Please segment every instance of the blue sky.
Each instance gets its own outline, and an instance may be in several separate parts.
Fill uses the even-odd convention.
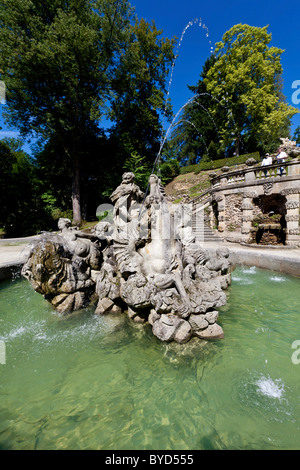
[[[157,28],[163,30],[163,36],[171,38],[175,36],[179,39],[185,27],[196,18],[201,19],[205,27],[194,24],[186,29],[179,51],[179,55],[176,61],[169,95],[172,102],[175,114],[187,101],[192,96],[186,85],[196,85],[204,63],[214,45],[222,39],[223,34],[233,26],[239,23],[262,27],[268,25],[268,32],[272,34],[272,45],[285,50],[282,56],[284,92],[288,102],[300,110],[300,104],[292,103],[292,97],[300,99],[300,95],[296,90],[300,87],[299,34],[300,4],[299,0],[230,0],[224,1],[204,0],[131,0],[131,4],[135,7],[138,18],[144,18],[150,22],[154,20]],[[300,125],[300,113],[292,119],[292,135],[295,128]],[[4,132],[13,132],[2,124]],[[293,83],[297,88],[292,88]],[[26,146],[27,152],[30,147]],[[4,136],[1,132],[0,138]],[[298,80],[299,85],[295,84]]]
[[[163,35],[170,38],[174,36],[180,37],[186,25],[195,18],[201,18],[207,29],[195,25],[188,27],[179,50],[179,55],[174,69],[173,78],[170,90],[170,96],[175,114],[192,95],[186,85],[196,85],[204,63],[210,52],[211,48],[222,39],[223,34],[236,24],[242,23],[260,27],[269,25],[268,32],[272,34],[272,45],[285,50],[281,57],[283,72],[284,93],[288,102],[300,110],[300,104],[292,104],[292,95],[298,90],[291,87],[294,81],[299,80],[298,88],[300,88],[300,65],[299,56],[300,30],[299,26],[300,14],[300,0],[250,0],[228,0],[224,1],[208,0],[132,0],[139,18],[143,17],[148,21],[154,20],[157,28],[163,30]],[[300,113],[292,119],[292,136],[294,130],[300,123]],[[208,31],[209,36],[205,37]]]

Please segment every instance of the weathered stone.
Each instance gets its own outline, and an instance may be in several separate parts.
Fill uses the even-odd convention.
[[[139,316],[139,315],[135,315],[137,316],[134,316],[133,320],[134,322],[139,324],[143,324],[145,323],[145,319]]]
[[[162,341],[174,341],[181,344],[187,342],[195,331],[205,330],[211,337],[218,332],[210,332],[208,323],[213,323],[214,317],[212,310],[226,303],[226,296],[223,291],[230,284],[229,253],[227,249],[217,249],[215,254],[206,252],[195,241],[196,237],[192,229],[193,210],[191,206],[186,207],[182,205],[174,211],[170,211],[161,182],[155,174],[149,177],[149,195],[144,199],[142,191],[134,184],[134,174],[125,172],[121,184],[111,196],[114,207],[114,224],[104,221],[97,224],[93,233],[87,234],[71,227],[71,222],[67,219],[59,219],[60,235],[47,234],[41,243],[33,247],[23,273],[32,283],[33,287],[50,301],[58,312],[70,312],[81,308],[91,301],[98,301],[95,314],[120,314],[122,305],[129,318],[136,323],[144,323],[148,320],[154,335]],[[219,221],[225,216],[225,197],[219,201],[219,209],[223,207],[224,213],[219,215]]]
[[[115,304],[114,304],[111,309],[109,313],[115,314],[119,314],[122,313],[122,310],[120,306]]]
[[[282,150],[286,152],[289,156],[294,157],[296,157],[300,155],[300,149],[297,145],[297,143],[296,141],[292,141],[287,138],[280,138],[281,142],[282,142],[281,147]]]
[[[210,311],[206,313],[204,317],[207,321],[209,324],[213,324],[217,322],[218,316],[218,311]]]
[[[61,294],[60,294],[56,296],[52,299],[52,305],[55,307],[53,308],[57,308],[59,304],[60,304],[67,298],[69,294],[65,293]]]
[[[205,329],[203,330],[199,330],[195,331],[195,335],[202,339],[206,340],[210,340],[223,339],[224,337],[224,333],[222,327],[215,323],[216,324],[210,325]]]
[[[162,341],[167,342],[173,340],[177,329],[183,320],[175,315],[170,315],[162,314],[160,318],[154,322],[153,326],[152,331],[155,336]]]
[[[299,201],[300,200],[290,200],[286,202],[286,209],[298,209],[300,204]]]
[[[194,331],[199,330],[201,330],[207,328],[209,323],[208,321],[203,314],[196,315],[192,314],[189,318],[189,322]]]
[[[65,296],[64,300],[59,302],[58,304],[54,304],[56,311],[63,314],[69,313],[73,311],[74,301],[74,294],[65,294]]]
[[[257,162],[254,158],[250,157],[252,158],[248,158],[245,163],[246,163],[246,165],[250,166],[257,165]]]
[[[138,312],[133,309],[132,308],[128,306],[127,311],[127,315],[128,313],[129,318],[134,319],[135,316],[138,315]]]
[[[154,322],[160,318],[161,316],[161,315],[157,313],[155,309],[151,309],[150,313],[148,317],[148,321],[151,326],[153,326]]]
[[[34,289],[38,292],[44,295],[59,313],[66,313],[83,307],[93,295],[95,284],[91,277],[91,268],[85,259],[70,250],[70,244],[66,242],[65,238],[60,235],[52,234],[44,234],[39,240],[31,244],[27,253],[27,259],[22,269],[22,275],[28,279]]]
[[[107,298],[100,299],[98,303],[97,307],[95,311],[96,314],[103,314],[107,313],[111,311],[114,304],[114,302],[110,299],[106,297]]]
[[[175,333],[174,337],[174,341],[175,341],[178,343],[182,344],[186,342],[191,338],[192,334],[192,330],[191,326],[188,321],[183,320],[180,324]]]

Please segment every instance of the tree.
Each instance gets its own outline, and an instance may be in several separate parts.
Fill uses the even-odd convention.
[[[171,107],[169,102],[166,103],[166,80],[169,72],[168,68],[174,59],[173,50],[175,39],[160,38],[162,31],[157,29],[154,23],[150,24],[143,19],[137,20],[130,28],[130,40],[126,43],[119,67],[112,85],[113,94],[111,112],[110,116],[115,123],[111,131],[114,136],[118,138],[125,158],[129,158],[134,151],[143,157],[143,163],[153,163],[159,150],[162,127],[160,116],[164,114],[167,119],[171,116]]]
[[[204,80],[210,68],[212,67],[216,60],[215,56],[211,55],[205,62],[197,85],[187,87],[192,91],[193,96],[188,104],[184,109],[183,115],[172,133],[171,142],[173,146],[177,146],[179,158],[182,164],[192,165],[196,163],[206,155],[211,159],[216,159],[222,150],[219,141],[219,137],[218,128],[215,122],[216,118],[212,116],[211,110],[215,103],[213,96],[208,91]],[[222,114],[222,110],[218,111]]]
[[[135,173],[135,183],[140,186],[143,191],[145,191],[147,187],[149,177],[151,173],[151,168],[149,165],[145,165],[144,160],[137,152],[133,152],[129,158],[125,161],[124,166],[124,170]]]
[[[296,142],[299,146],[300,142],[300,126],[297,126],[294,132],[293,140],[296,141]]]
[[[52,217],[41,197],[40,186],[35,163],[25,152],[20,149],[21,145],[20,141],[13,139],[3,139],[0,143],[0,185],[1,189],[0,198],[0,228],[3,228],[8,236],[24,236],[39,232],[45,226],[51,226]]]
[[[254,150],[249,148],[250,144],[265,151],[280,138],[288,135],[291,117],[299,110],[286,104],[283,99],[281,77],[282,73],[281,56],[284,51],[276,47],[270,46],[271,36],[267,31],[267,26],[262,28],[238,24],[225,33],[221,42],[216,44],[216,63],[209,69],[204,81],[208,91],[223,105],[212,108],[212,113],[218,123],[219,109],[227,109],[226,120],[220,123],[219,127],[225,146],[231,145],[234,141],[236,154],[240,154],[240,150],[244,145],[244,150]],[[283,131],[287,135],[282,135]]]
[[[72,177],[72,191],[73,223],[81,223],[80,187],[81,170],[87,156],[86,146],[90,138],[98,132],[98,126],[105,110],[105,103],[109,95],[110,85],[119,64],[121,47],[128,41],[128,30],[132,13],[128,0],[46,0],[42,2],[38,0],[2,0],[0,11],[0,79],[6,83],[7,110],[6,115],[7,122],[20,129],[21,134],[25,136],[35,133],[44,141],[53,138],[63,146],[65,158],[69,161]]]

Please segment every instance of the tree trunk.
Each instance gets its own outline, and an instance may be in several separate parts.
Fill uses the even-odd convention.
[[[72,224],[80,226],[82,221],[81,213],[80,194],[80,166],[79,157],[77,156],[75,157],[74,158],[73,171],[72,194],[72,201],[73,215],[73,219]]]
[[[239,134],[236,138],[235,143],[235,152],[236,156],[239,156],[240,152],[240,138]]]

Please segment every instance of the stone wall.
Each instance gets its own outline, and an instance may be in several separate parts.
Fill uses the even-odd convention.
[[[273,172],[271,176],[264,176],[260,166],[224,174],[224,177],[212,180],[211,197],[213,216],[211,222],[211,226],[216,224],[218,230],[226,240],[233,242],[256,243],[260,240],[265,244],[283,244],[291,246],[300,246],[300,225],[299,221],[300,195],[300,163],[294,160],[286,164],[285,173],[281,176]],[[261,233],[253,234],[256,227]],[[268,216],[273,217],[269,220],[265,220]],[[262,238],[262,232],[268,231],[268,236],[264,232]]]
[[[230,194],[225,196],[225,230],[229,232],[234,232],[238,231],[239,233],[242,223],[242,207],[243,197],[242,193]]]

